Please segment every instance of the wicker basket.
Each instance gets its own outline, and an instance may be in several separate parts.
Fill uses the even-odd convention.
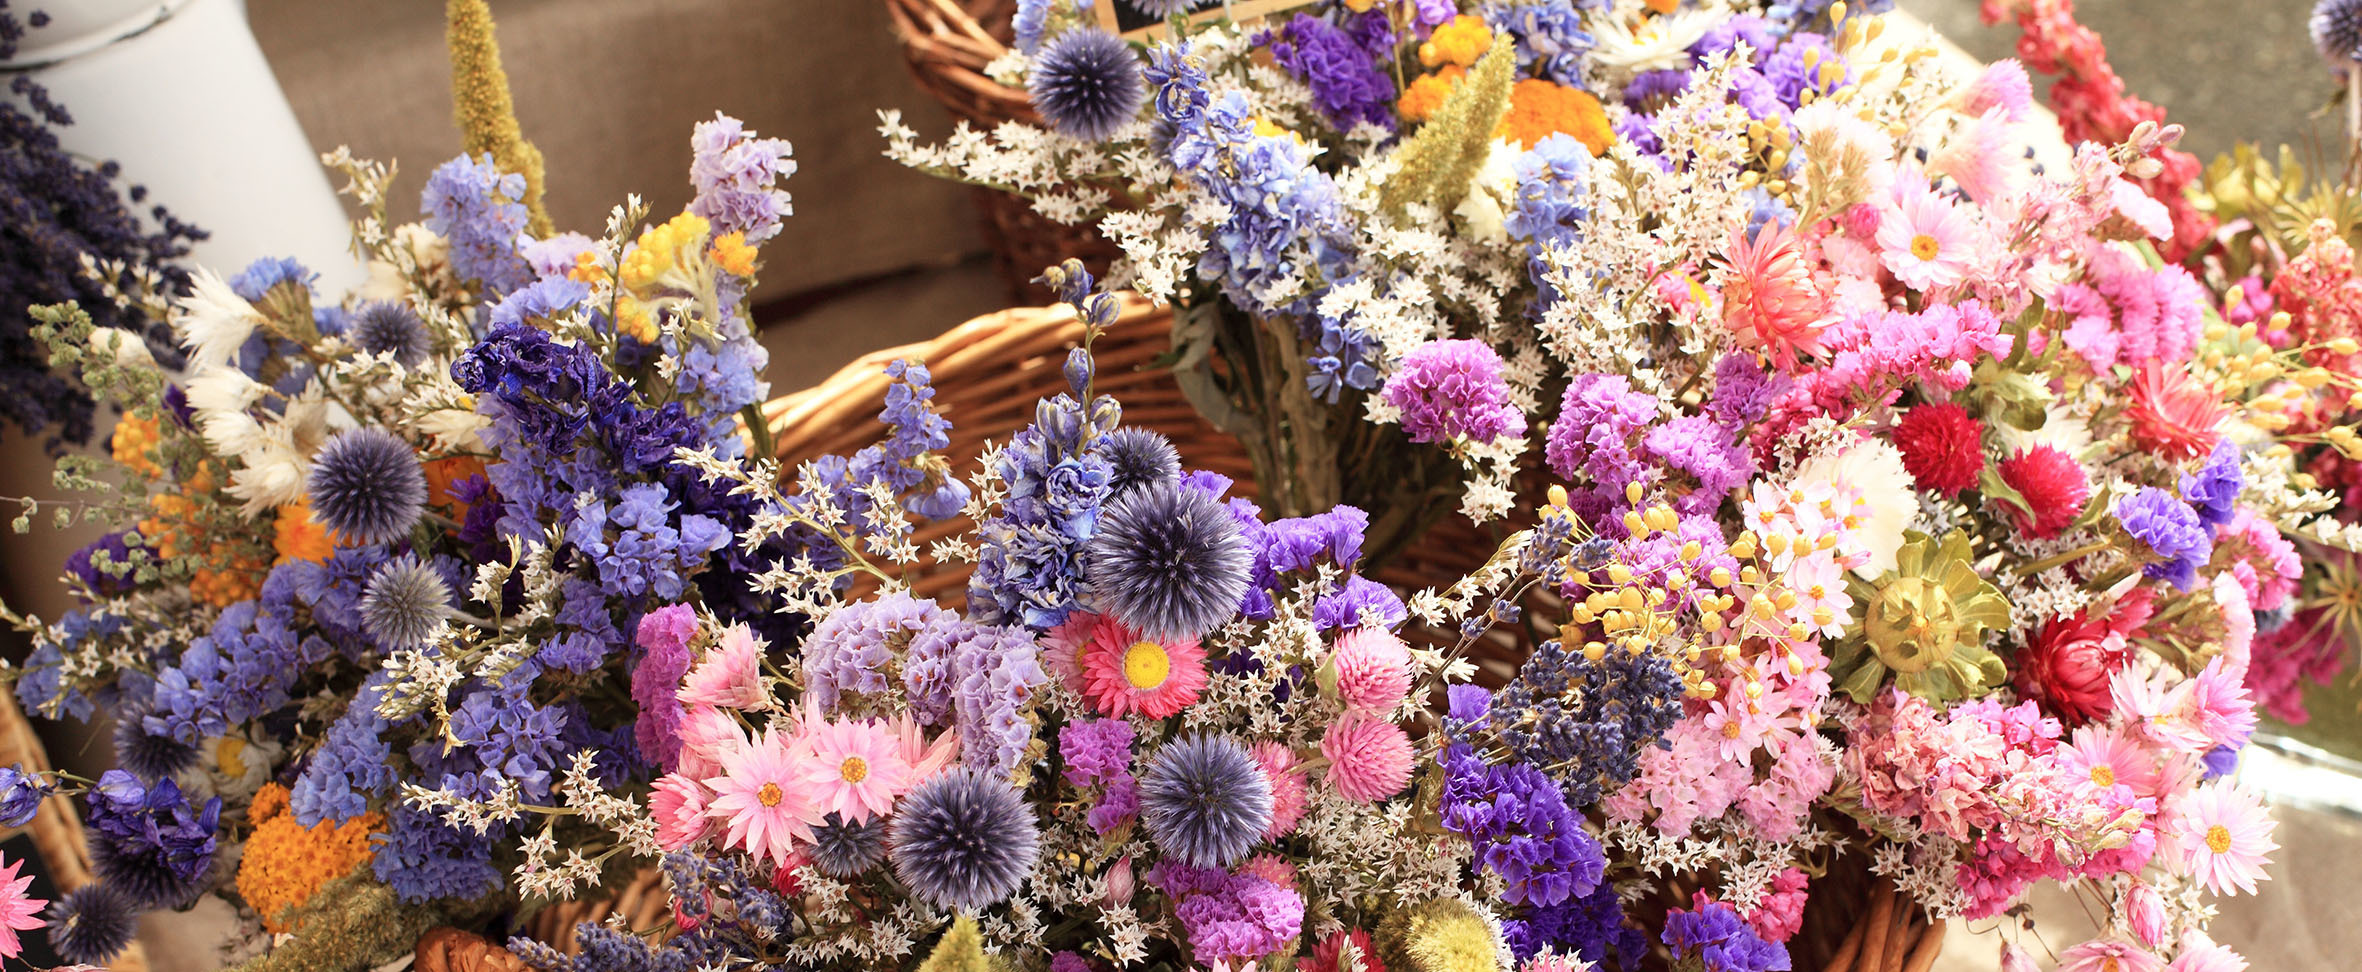
[[[69,893],[94,881],[93,864],[81,821],[69,796],[54,795],[44,800],[33,818],[23,827],[0,834],[0,840],[28,833],[59,894]],[[11,692],[0,692],[0,766],[16,766],[31,775],[52,769],[44,747]],[[141,945],[135,940],[109,963],[109,968],[123,972],[144,972],[147,966]]]
[[[894,31],[916,81],[954,117],[984,131],[1009,121],[1039,124],[1026,92],[994,81],[984,73],[985,67],[1008,52],[1016,0],[886,0]],[[983,228],[1013,300],[1019,304],[1045,303],[1052,295],[1030,281],[1044,268],[1070,257],[1082,259],[1095,273],[1102,273],[1121,251],[1098,234],[1094,224],[1066,225],[1041,215],[1022,197],[987,189],[973,191]]]

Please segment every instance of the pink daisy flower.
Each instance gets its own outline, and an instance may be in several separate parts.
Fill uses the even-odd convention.
[[[762,644],[745,625],[734,625],[724,631],[716,647],[705,655],[687,677],[678,693],[679,700],[688,705],[707,705],[751,711],[767,710],[773,702],[762,687],[760,673]]]
[[[42,929],[47,923],[37,915],[49,902],[45,899],[30,898],[26,892],[34,879],[32,875],[19,876],[22,860],[10,862],[0,869],[0,957],[15,958],[22,952],[22,943],[17,932]]]
[[[1038,638],[1041,664],[1054,675],[1061,685],[1078,694],[1083,693],[1085,684],[1083,658],[1092,641],[1093,630],[1101,623],[1102,616],[1092,612],[1074,611],[1060,624],[1044,632]]]
[[[1399,637],[1382,627],[1362,627],[1343,633],[1337,640],[1329,661],[1337,696],[1346,708],[1382,713],[1391,711],[1408,696],[1413,680],[1412,659],[1407,647]]]
[[[1154,640],[1111,618],[1101,618],[1083,652],[1084,695],[1101,715],[1120,718],[1137,713],[1153,719],[1169,718],[1195,702],[1207,683],[1204,652],[1194,639]]]
[[[658,844],[670,852],[678,852],[709,836],[712,831],[712,820],[706,811],[712,793],[705,785],[694,779],[676,774],[668,774],[655,782],[650,800],[651,812],[656,824]]]
[[[2269,853],[2278,848],[2271,835],[2275,825],[2268,812],[2253,795],[2220,781],[2201,786],[2174,799],[2164,829],[2165,840],[2174,851],[2182,873],[2192,876],[2216,894],[2228,894],[2233,886],[2246,893],[2254,893],[2256,881],[2269,878],[2264,868]]]
[[[2163,972],[2166,964],[2152,952],[2128,941],[2110,938],[2091,940],[2069,949],[2060,956],[2059,972]]]
[[[812,753],[792,737],[768,730],[751,743],[721,754],[724,774],[704,781],[717,793],[708,803],[708,814],[725,822],[724,845],[746,852],[757,860],[784,867],[791,859],[795,843],[812,839],[808,822],[819,815],[814,813],[806,778]]]
[[[2162,795],[2162,781],[2155,759],[2148,750],[2121,728],[2086,725],[2075,729],[2069,742],[2061,743],[2054,751],[2058,764],[2076,777],[2104,790],[2119,785],[2129,787],[2136,796],[2155,797]]]
[[[1978,251],[1977,229],[1969,215],[1932,190],[1915,166],[1898,170],[1891,198],[1892,208],[1882,213],[1875,238],[1884,265],[1901,282],[1915,290],[1928,292],[1956,286],[1965,280]]]
[[[1821,351],[1820,334],[1833,320],[1826,282],[1817,278],[1794,232],[1769,223],[1750,241],[1738,230],[1726,244],[1726,273],[1722,281],[1722,320],[1744,346],[1764,354],[1785,368],[1794,368],[1799,355]]]
[[[893,730],[879,723],[867,721],[815,721],[809,724],[802,744],[812,755],[804,764],[803,781],[816,818],[833,812],[850,824],[890,813],[895,801],[913,785],[911,766],[902,758],[900,742]]]
[[[1270,785],[1272,796],[1271,820],[1261,835],[1267,841],[1276,840],[1290,832],[1308,808],[1307,787],[1295,753],[1283,744],[1273,740],[1259,740],[1252,746],[1252,754]]]
[[[2176,958],[2167,966],[2168,972],[2244,972],[2250,964],[2231,949],[2214,941],[2202,931],[2191,930],[2183,935]]]
[[[1365,713],[1348,711],[1329,726],[1320,743],[1321,754],[1330,761],[1325,781],[1345,798],[1362,803],[1376,802],[1398,793],[1409,781],[1413,758],[1411,743],[1401,727]]]
[[[2181,721],[2206,738],[2210,747],[2243,745],[2257,725],[2253,701],[2238,675],[2225,672],[2224,660],[2218,656],[2188,683],[2188,690],[2182,694]]]
[[[2168,686],[2164,672],[2144,676],[2128,665],[2112,674],[2110,688],[2114,713],[2144,738],[2154,744],[2176,752],[2195,755],[2211,747],[2212,743],[2206,733],[2188,720],[2186,700],[2194,683],[2189,679]]]

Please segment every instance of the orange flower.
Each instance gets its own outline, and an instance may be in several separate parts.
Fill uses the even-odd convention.
[[[1435,112],[1466,73],[1465,69],[1456,65],[1448,65],[1430,74],[1423,75],[1412,81],[1398,101],[1398,113],[1406,122],[1424,122]]]
[[[743,231],[736,231],[716,238],[711,245],[711,255],[717,265],[727,272],[740,277],[751,277],[754,273],[757,248],[746,244]]]
[[[1614,134],[1600,101],[1588,92],[1536,78],[1519,80],[1513,87],[1509,105],[1496,134],[1510,138],[1528,150],[1549,134],[1565,133],[1581,141],[1594,157],[1603,154],[1614,140]]]
[[[330,531],[313,516],[307,500],[279,507],[275,524],[274,549],[277,555],[274,565],[297,560],[324,563],[334,552],[336,545]]]
[[[2210,453],[2219,438],[2218,427],[2229,412],[2216,389],[2188,376],[2184,371],[2151,362],[2134,375],[2131,402],[2124,414],[2132,426],[2132,439],[2141,448],[2177,463]]]
[[[451,507],[450,514],[453,519],[464,522],[471,505],[456,499],[451,492],[452,486],[460,480],[485,474],[486,469],[481,459],[468,455],[457,455],[425,462],[423,469],[429,491],[429,507]]]
[[[286,920],[286,911],[309,900],[323,886],[373,859],[371,835],[386,829],[383,816],[374,812],[339,823],[324,821],[309,828],[303,828],[289,808],[287,788],[275,783],[265,784],[252,802],[248,818],[257,825],[243,852],[236,881],[239,893],[261,914],[265,929],[276,934],[293,930]]]
[[[160,440],[160,430],[157,420],[135,412],[123,415],[113,433],[110,445],[114,460],[145,477],[156,478],[162,477],[162,470],[149,454]]]
[[[1828,290],[1816,279],[1793,232],[1769,223],[1750,241],[1736,229],[1726,246],[1728,273],[1723,283],[1723,320],[1745,347],[1767,354],[1784,368],[1793,368],[1799,353],[1819,352],[1818,336],[1831,319]]]
[[[1463,13],[1449,23],[1436,28],[1428,40],[1420,45],[1418,52],[1421,63],[1430,68],[1445,64],[1472,66],[1491,46],[1493,39],[1492,30],[1481,17]]]

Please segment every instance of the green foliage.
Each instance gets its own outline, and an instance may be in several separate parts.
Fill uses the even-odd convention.
[[[2295,255],[2310,247],[2308,228],[2317,220],[2328,220],[2335,234],[2362,250],[2362,195],[2343,183],[2311,178],[2292,147],[2281,146],[2276,162],[2265,158],[2259,146],[2242,142],[2230,155],[2218,156],[2208,166],[2193,196],[2197,207],[2225,223],[2243,219],[2252,223],[2256,234],[2284,254]],[[2223,251],[2235,276],[2249,272],[2254,255],[2236,240]]]
[[[358,871],[326,885],[306,903],[288,911],[301,931],[264,955],[236,967],[236,972],[343,972],[373,968],[409,952],[427,930],[450,921],[439,908],[404,906],[393,890]]]
[[[1428,120],[1396,153],[1401,169],[1381,190],[1383,203],[1389,212],[1399,213],[1411,202],[1427,203],[1445,214],[1458,207],[1473,177],[1490,152],[1492,137],[1507,109],[1514,78],[1514,57],[1509,45],[1498,44],[1483,56]]]
[[[972,917],[961,914],[939,941],[935,949],[918,968],[916,972],[1003,972],[1007,966],[985,952],[981,935]]]

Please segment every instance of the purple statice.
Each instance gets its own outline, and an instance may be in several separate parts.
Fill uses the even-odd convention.
[[[693,336],[683,339],[674,360],[678,367],[673,384],[679,400],[700,416],[704,437],[722,458],[738,458],[744,455],[745,438],[735,431],[744,411],[768,399],[770,386],[761,377],[769,361],[768,350],[754,337],[744,316],[734,315],[716,324],[712,340]]]
[[[134,275],[155,274],[168,294],[184,293],[190,276],[173,262],[207,235],[151,202],[143,185],[118,185],[123,173],[118,162],[94,160],[63,147],[56,130],[74,123],[71,115],[31,73],[17,73],[9,80],[9,98],[0,101],[0,205],[7,217],[0,220],[0,416],[30,435],[51,431],[43,446],[51,450],[90,441],[94,402],[68,369],[53,369],[45,345],[31,334],[36,322],[27,308],[73,301],[101,328],[121,329],[142,339],[169,372],[181,362],[168,323],[149,319],[137,304],[112,300],[108,288],[132,289]],[[28,29],[47,26],[47,14],[37,10],[21,19],[0,3],[0,63],[19,64],[18,48]],[[121,263],[121,274],[104,280],[85,275],[84,260]],[[143,207],[152,221],[152,230],[140,220]]]
[[[1714,55],[1732,51],[1742,43],[1749,48],[1751,61],[1759,61],[1778,45],[1778,32],[1776,26],[1763,17],[1751,14],[1739,14],[1719,22],[1710,28],[1687,49],[1693,60],[1701,61]]]
[[[902,664],[903,684],[912,712],[924,723],[953,726],[959,735],[964,764],[998,774],[1008,774],[1022,761],[1034,730],[1025,713],[1033,692],[1049,679],[1039,660],[1039,648],[1031,633],[1022,628],[977,624],[947,614],[910,637]]]
[[[581,715],[576,703],[537,704],[530,696],[530,686],[511,681],[497,684],[475,683],[460,691],[460,699],[451,709],[446,737],[413,743],[408,754],[426,779],[477,799],[492,798],[501,779],[514,782],[527,802],[548,802],[570,748],[565,745],[567,724]]]
[[[899,591],[840,607],[817,624],[802,644],[800,665],[805,699],[825,714],[832,714],[849,705],[846,695],[877,696],[892,687],[886,671],[920,632],[959,622],[957,616],[929,601]]]
[[[1392,77],[1379,67],[1379,58],[1353,33],[1318,17],[1298,13],[1277,31],[1272,32],[1268,48],[1277,64],[1311,88],[1315,105],[1336,129],[1346,132],[1363,123],[1391,129],[1395,123],[1393,104],[1397,93]],[[1356,20],[1373,21],[1384,31],[1385,16],[1374,11]]]
[[[1705,416],[1678,417],[1649,429],[1641,438],[1645,454],[1666,472],[1682,474],[1695,488],[1675,491],[1674,510],[1685,515],[1711,515],[1730,493],[1745,486],[1757,469],[1752,451],[1728,429]]]
[[[759,138],[739,120],[717,112],[713,119],[697,123],[691,138],[693,154],[689,175],[696,194],[689,206],[689,211],[708,220],[716,237],[739,231],[748,244],[758,244],[778,234],[784,217],[793,214],[790,194],[774,185],[794,174],[797,168],[789,141],[776,138]]]
[[[292,257],[265,257],[256,260],[226,281],[239,297],[253,303],[263,302],[270,291],[284,284],[309,295],[318,276]]]
[[[373,872],[406,903],[415,904],[441,899],[468,902],[500,887],[502,874],[492,862],[491,838],[441,821],[430,811],[417,810],[402,802],[390,810],[390,827],[384,838],[374,845]]]
[[[523,175],[500,172],[489,152],[476,159],[461,155],[434,169],[422,192],[421,207],[426,227],[449,241],[451,266],[460,280],[480,283],[487,298],[496,298],[529,283],[533,275],[518,249],[525,237],[528,212],[522,201],[527,186]]]
[[[2181,475],[2179,484],[2181,498],[2192,506],[2211,534],[2229,522],[2236,513],[2236,502],[2243,485],[2240,447],[2226,439],[2218,443],[2198,473]]]
[[[1307,279],[1341,280],[1351,262],[1349,229],[1336,186],[1328,175],[1311,164],[1305,147],[1289,136],[1255,134],[1251,107],[1242,91],[1213,95],[1210,80],[1186,42],[1167,41],[1153,51],[1147,76],[1161,121],[1169,130],[1165,155],[1178,174],[1228,214],[1211,228],[1198,268],[1200,277],[1218,283],[1239,307],[1256,314],[1274,315],[1303,309],[1308,302],[1296,293]]]
[[[1667,916],[1662,941],[1673,950],[1676,959],[1697,959],[1704,972],[1778,972],[1792,968],[1786,946],[1762,939],[1733,908],[1726,903],[1704,900],[1702,893],[1694,910],[1673,909]]]
[[[1613,374],[1576,375],[1563,395],[1560,413],[1547,432],[1545,456],[1552,471],[1572,484],[1569,489],[1571,509],[1604,528],[1612,528],[1615,518],[1605,515],[1630,505],[1625,497],[1628,483],[1652,483],[1657,474],[1634,446],[1636,438],[1659,417],[1659,405],[1656,397],[1632,389],[1626,376]]]
[[[1678,570],[1690,576],[1709,576],[1718,567],[1737,575],[1742,568],[1736,557],[1730,556],[1723,528],[1711,509],[1701,511],[1681,513],[1675,529],[1654,531],[1644,538],[1607,541],[1617,561],[1627,566],[1637,578],[1667,586],[1674,586],[1673,575]],[[1693,588],[1677,594],[1667,609],[1691,609],[1709,592]],[[1584,589],[1580,584],[1562,583],[1561,591],[1570,595]],[[1695,557],[1685,558],[1683,552],[1695,543]],[[1596,563],[1587,569],[1597,569]]]
[[[1097,142],[1106,140],[1137,117],[1144,95],[1140,63],[1129,44],[1110,32],[1087,26],[1063,32],[1043,45],[1035,56],[1026,86],[1029,102],[1051,130],[1082,141]]]
[[[1658,69],[1639,72],[1624,86],[1622,97],[1625,104],[1641,117],[1645,117],[1674,98],[1687,91],[1691,80],[1691,72],[1686,69]]]
[[[1520,75],[1536,74],[1557,84],[1578,88],[1587,88],[1584,77],[1584,56],[1596,41],[1582,26],[1582,11],[1605,9],[1607,0],[1548,0],[1536,3],[1486,3],[1478,11],[1496,33],[1513,40]]]
[[[599,497],[582,500],[566,524],[565,538],[595,563],[600,586],[609,595],[620,598],[654,597],[661,601],[677,601],[687,589],[687,573],[733,539],[729,528],[704,514],[678,514],[678,505],[663,484],[642,483],[623,487],[612,506]]]
[[[1369,523],[1367,513],[1353,506],[1341,504],[1317,515],[1263,523],[1251,501],[1232,499],[1229,508],[1250,553],[1249,583],[1239,611],[1255,621],[1269,618],[1276,607],[1275,600],[1293,585],[1282,575],[1311,572],[1324,562],[1350,574],[1361,558],[1363,539]],[[1383,598],[1363,590],[1329,605],[1329,620],[1351,621],[1365,604],[1391,614]],[[1347,593],[1346,586],[1322,595],[1324,601]]]
[[[2188,591],[2197,583],[2196,570],[2211,558],[2212,540],[2198,512],[2168,491],[2154,487],[2146,487],[2118,501],[2114,511],[2125,532],[2145,547],[2151,555],[2145,559],[2144,576],[2170,582],[2177,590]]]
[[[221,800],[213,796],[200,808],[192,805],[171,777],[147,785],[126,770],[107,770],[88,794],[87,830],[94,871],[106,882],[122,890],[140,904],[153,907],[178,907],[194,896],[213,859]]]
[[[1827,12],[1833,0],[1774,0],[1765,7],[1764,17],[1776,23],[1797,24],[1808,24]],[[1884,14],[1894,9],[1895,0],[1862,0],[1857,4],[1849,4],[1851,15],[1870,14]]]
[[[1576,956],[1599,968],[1636,969],[1650,948],[1646,934],[1628,923],[1613,884],[1603,881],[1588,893],[1571,896],[1552,906],[1527,905],[1520,913],[1502,918],[1503,936],[1521,962],[1546,949],[1555,954]]]
[[[1174,908],[1192,949],[1194,959],[1211,967],[1252,962],[1294,945],[1302,930],[1306,902],[1300,893],[1257,875],[1226,872],[1217,868],[1197,867],[1167,858],[1149,869],[1143,877],[1175,902]]]
[[[1558,299],[1558,291],[1548,279],[1550,250],[1577,245],[1582,237],[1582,227],[1590,214],[1584,204],[1585,182],[1591,158],[1588,148],[1573,136],[1554,132],[1518,156],[1512,168],[1516,179],[1512,203],[1505,215],[1503,227],[1510,237],[1527,243],[1528,275],[1538,288],[1533,311],[1538,315]]]
[[[1654,653],[1609,652],[1596,662],[1554,640],[1539,645],[1520,667],[1517,675],[1491,702],[1491,719],[1509,753],[1529,763],[1546,768],[1564,785],[1569,801],[1582,807],[1638,775],[1638,756],[1643,749],[1656,745],[1682,712],[1683,689],[1668,660]]]
[[[634,727],[635,740],[641,753],[659,768],[668,771],[676,764],[680,745],[678,730],[683,711],[677,697],[681,680],[691,667],[689,644],[698,629],[694,606],[676,603],[653,611],[640,618],[634,641],[643,651],[631,672],[630,693],[638,711]]]
[[[1377,338],[1366,331],[1343,320],[1322,315],[1311,315],[1299,319],[1299,335],[1309,342],[1312,352],[1307,358],[1310,368],[1306,381],[1313,395],[1334,404],[1348,390],[1367,390],[1377,385],[1378,373],[1375,363],[1383,352]]]
[[[21,705],[28,711],[55,719],[71,718],[87,721],[94,713],[97,702],[77,681],[64,676],[64,658],[88,643],[113,641],[132,623],[128,617],[103,608],[74,608],[63,613],[55,625],[43,632],[30,655],[24,661],[15,679],[15,693]],[[102,689],[92,690],[103,698],[107,693]]]
[[[1134,732],[1131,724],[1121,719],[1091,719],[1066,724],[1059,732],[1059,756],[1064,765],[1063,777],[1076,786],[1087,786],[1110,780],[1130,770]]]
[[[1606,861],[1600,844],[1583,828],[1584,817],[1568,805],[1565,794],[1550,776],[1521,761],[1489,766],[1469,745],[1454,743],[1444,757],[1446,776],[1438,812],[1445,827],[1469,839],[1479,865],[1498,874],[1506,883],[1504,898],[1511,903],[1548,907],[1573,897],[1590,894],[1601,882]]]
[[[98,599],[118,597],[129,593],[138,586],[129,562],[130,548],[124,541],[125,531],[113,531],[78,549],[66,559],[65,573]]]
[[[192,640],[178,657],[158,664],[147,723],[150,732],[170,735],[192,745],[288,706],[299,673],[335,655],[356,661],[378,646],[365,630],[360,607],[368,579],[387,558],[381,547],[340,548],[327,562],[290,561],[273,568],[256,599],[233,604],[218,615],[206,634]]]
[[[1522,414],[1510,400],[1510,391],[1502,376],[1503,362],[1498,353],[1481,341],[1460,339],[1426,342],[1405,354],[1396,372],[1388,379],[1383,392],[1386,401],[1401,413],[1401,424],[1414,443],[1448,442],[1461,439],[1488,443],[1522,430]]]
[[[1335,631],[1370,625],[1392,628],[1398,627],[1408,619],[1407,607],[1393,589],[1358,574],[1345,579],[1336,591],[1321,596],[1315,602],[1312,616],[1317,628],[1324,631]]]
[[[1713,393],[1704,406],[1704,413],[1734,436],[1743,438],[1750,427],[1768,415],[1773,404],[1786,394],[1792,383],[1785,373],[1767,369],[1754,354],[1733,353],[1725,356],[1715,367]]]
[[[1127,772],[1118,774],[1107,781],[1101,796],[1086,815],[1086,822],[1097,834],[1104,836],[1137,820],[1140,810],[1140,793],[1137,778]]]

